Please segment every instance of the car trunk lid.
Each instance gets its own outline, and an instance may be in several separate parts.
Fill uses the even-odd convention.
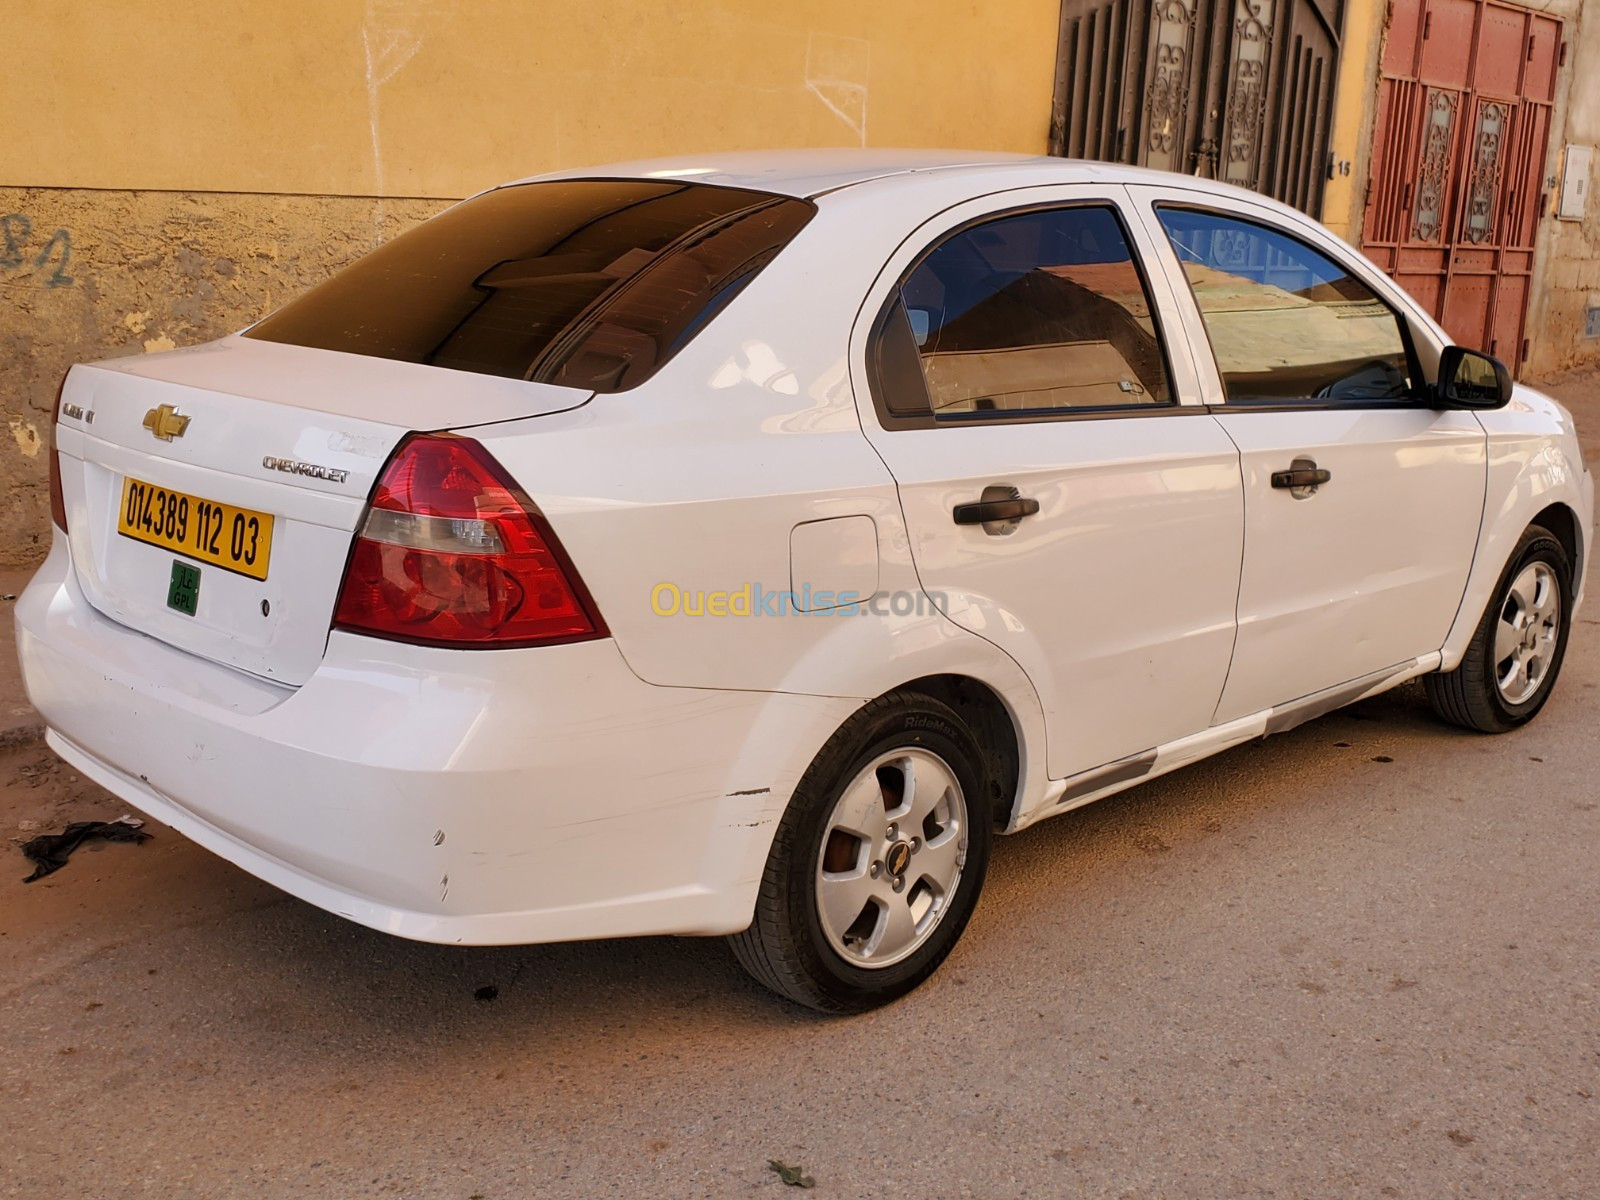
[[[396,444],[411,430],[455,429],[573,409],[590,399],[588,391],[231,336],[193,349],[74,367],[64,387],[57,437],[75,568],[86,597],[102,614],[180,649],[290,686],[305,682],[320,662],[350,546],[375,480]]]

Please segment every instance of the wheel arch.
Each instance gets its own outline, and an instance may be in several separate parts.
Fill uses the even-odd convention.
[[[1012,711],[998,692],[982,681],[971,676],[950,673],[921,677],[907,682],[901,689],[926,694],[945,703],[961,716],[983,750],[992,781],[991,814],[996,828],[1005,830],[1015,821],[1021,804],[1022,762],[1022,733]]]
[[[1441,650],[1441,671],[1449,672],[1459,664],[1511,556],[1525,531],[1532,525],[1543,525],[1561,542],[1573,560],[1573,596],[1581,596],[1591,528],[1585,514],[1592,500],[1592,482],[1581,461],[1559,441],[1545,436],[1522,437],[1498,452],[1491,434],[1488,494],[1478,546],[1460,605]]]
[[[1572,566],[1572,583],[1574,592],[1582,579],[1585,566],[1581,528],[1576,512],[1567,503],[1557,502],[1549,505],[1534,516],[1528,524],[1545,528],[1560,541],[1568,556]]]
[[[737,894],[730,903],[743,914],[753,908],[756,888],[779,822],[801,777],[835,733],[873,700],[896,690],[920,690],[972,719],[975,737],[983,745],[1000,780],[994,815],[996,827],[1004,833],[1016,829],[1048,795],[1044,714],[1034,684],[1016,663],[989,642],[961,631],[957,636],[932,637],[920,656],[923,673],[909,674],[907,662],[865,661],[872,667],[847,687],[769,693],[727,772],[722,827],[737,837],[738,848],[719,842],[708,854]],[[852,648],[849,643],[830,645],[835,663],[861,663],[859,656],[838,653]],[[851,630],[865,623],[849,620],[839,625]],[[893,664],[903,668],[897,675],[889,671]],[[943,626],[928,619],[934,631]]]

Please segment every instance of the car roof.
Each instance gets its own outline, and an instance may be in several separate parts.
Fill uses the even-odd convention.
[[[1036,178],[1042,171],[1060,183],[1089,182],[1146,183],[1169,186],[1181,181],[1184,186],[1229,193],[1235,188],[1212,181],[1119,164],[1046,156],[973,151],[873,148],[755,150],[751,151],[678,156],[563,170],[515,181],[519,183],[565,179],[674,179],[757,190],[807,199],[874,181],[924,172],[965,175],[1004,189],[1007,177],[1025,169]]]

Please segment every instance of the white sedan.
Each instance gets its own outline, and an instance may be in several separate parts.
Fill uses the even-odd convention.
[[[1421,675],[1443,719],[1491,733],[1531,720],[1557,679],[1590,547],[1592,488],[1567,411],[1460,347],[1373,266],[1309,218],[1257,195],[1191,178],[1057,159],[866,151],[738,155],[564,172],[487,191],[394,240],[242,333],[189,349],[73,367],[57,401],[53,549],[16,609],[21,665],[53,748],[77,770],[221,856],[316,906],[408,939],[485,945],[648,934],[729,935],[740,961],[768,987],[818,1010],[857,1011],[901,996],[936,970],[976,906],[995,833],[1014,831],[1233,745],[1283,729]]]

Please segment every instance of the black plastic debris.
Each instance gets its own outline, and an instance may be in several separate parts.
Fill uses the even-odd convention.
[[[62,833],[41,835],[21,844],[21,851],[35,866],[35,871],[22,882],[30,883],[49,875],[65,866],[70,855],[84,842],[92,838],[100,838],[108,841],[139,843],[149,839],[152,835],[143,831],[138,821],[125,817],[114,821],[89,821],[69,823]]]

